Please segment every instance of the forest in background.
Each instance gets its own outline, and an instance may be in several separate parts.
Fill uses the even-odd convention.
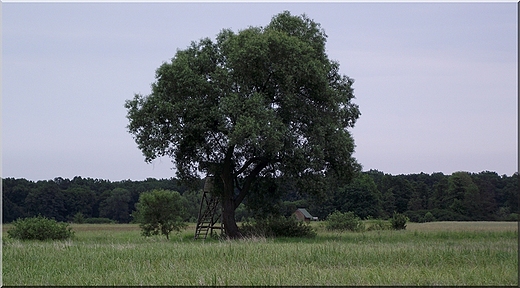
[[[504,175],[500,176],[495,172],[485,171],[478,173],[458,172],[448,175],[441,173],[426,174],[392,175],[375,170],[370,170],[359,174],[350,184],[333,189],[318,196],[306,195],[305,191],[296,191],[288,185],[261,185],[269,182],[258,181],[258,189],[264,192],[251,194],[236,210],[237,221],[274,214],[289,216],[298,208],[305,208],[314,216],[323,221],[333,211],[347,212],[351,211],[363,219],[388,219],[394,212],[406,214],[412,222],[442,221],[519,221],[519,178],[518,172],[510,176]],[[149,178],[141,181],[124,180],[112,182],[108,180],[85,178],[77,176],[72,179],[57,178],[50,180],[36,182],[24,179],[2,178],[2,223],[9,223],[19,218],[41,215],[59,221],[93,223],[113,222],[118,223],[130,223],[132,219],[131,215],[139,198],[140,193],[157,189],[178,191],[188,203],[186,221],[196,222],[202,195],[203,179],[192,186],[200,188],[190,188],[181,184],[176,178],[164,179]]]

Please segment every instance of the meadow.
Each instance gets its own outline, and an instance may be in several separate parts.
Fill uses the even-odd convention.
[[[194,223],[181,233],[171,235],[170,240],[163,237],[142,237],[138,226],[131,224],[71,224],[75,234],[74,239],[65,241],[20,241],[7,238],[8,225],[2,226],[2,285],[229,285],[402,285],[455,285],[518,286],[518,222],[431,222],[427,223],[408,223],[407,229],[399,231],[332,232],[326,231],[321,223],[312,223],[319,235],[314,238],[280,238],[276,239],[254,238],[239,240],[194,240]]]

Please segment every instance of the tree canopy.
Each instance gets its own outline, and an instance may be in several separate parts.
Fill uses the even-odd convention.
[[[223,220],[227,235],[231,237],[240,236],[234,217],[234,211],[250,191],[256,177],[288,177],[304,188],[311,189],[309,184],[318,182],[326,177],[333,177],[338,182],[348,182],[361,168],[352,155],[355,147],[353,138],[348,129],[353,127],[360,114],[358,106],[353,103],[353,80],[339,73],[339,63],[330,60],[325,52],[326,34],[320,25],[306,16],[293,16],[287,11],[274,16],[266,27],[252,27],[236,32],[225,29],[218,34],[215,41],[205,38],[176,53],[171,62],[163,63],[156,71],[156,79],[150,95],[137,95],[126,103],[129,132],[133,135],[147,162],[164,155],[171,157],[176,166],[178,178],[192,179],[203,173],[216,176],[222,180],[216,184],[223,206]]]

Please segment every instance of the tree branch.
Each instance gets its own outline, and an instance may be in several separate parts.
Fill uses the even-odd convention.
[[[256,177],[269,163],[268,159],[263,158],[263,160],[255,166],[255,167],[251,172],[245,179],[245,181],[242,188],[237,196],[234,200],[235,205],[235,209],[240,205],[245,197],[249,191],[252,184]]]
[[[258,157],[254,157],[250,159],[236,172],[235,172],[233,176],[236,177],[242,173],[254,162],[260,160],[264,159],[259,157]]]
[[[237,177],[233,177],[234,179],[235,187],[238,188],[239,192],[240,191],[242,190],[242,186],[241,188],[238,180]]]
[[[260,90],[260,92],[264,93],[266,89],[267,84],[269,81],[273,73],[272,71],[270,72],[269,73],[269,74],[266,80],[263,84]]]

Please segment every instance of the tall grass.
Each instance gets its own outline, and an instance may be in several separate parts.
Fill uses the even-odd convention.
[[[361,233],[347,232],[326,232],[317,225],[318,237],[311,239],[286,238],[276,239],[254,238],[232,241],[211,239],[205,240],[193,240],[193,229],[172,236],[168,242],[164,237],[141,237],[137,225],[72,225],[77,234],[73,240],[48,242],[24,242],[3,238],[3,285],[248,285],[489,285],[518,285],[518,231],[515,226],[501,229],[461,229],[457,231],[437,228],[433,229],[425,223],[409,225],[405,231],[370,231]]]

